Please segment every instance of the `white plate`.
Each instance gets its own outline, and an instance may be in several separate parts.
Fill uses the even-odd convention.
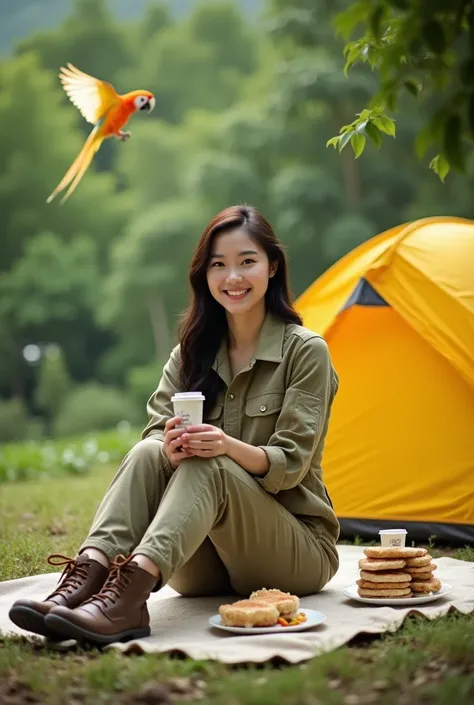
[[[304,613],[307,618],[306,622],[292,626],[284,627],[278,624],[273,626],[263,627],[235,627],[222,625],[220,614],[213,615],[209,620],[209,624],[214,627],[237,634],[244,634],[248,635],[268,633],[283,633],[306,630],[321,624],[327,619],[326,615],[316,610],[300,608],[300,611]]]
[[[444,583],[438,592],[429,594],[419,594],[419,596],[406,598],[369,598],[359,596],[357,591],[358,589],[357,583],[350,586],[343,591],[345,596],[351,599],[367,604],[387,606],[388,605],[398,605],[408,607],[414,604],[422,604],[431,602],[439,599],[450,593],[454,590],[453,586],[447,583]]]

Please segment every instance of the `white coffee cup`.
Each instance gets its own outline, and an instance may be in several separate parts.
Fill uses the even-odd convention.
[[[381,543],[382,547],[405,547],[407,531],[404,529],[388,529],[386,530],[380,530],[379,533],[381,539]]]
[[[203,416],[203,403],[206,397],[200,392],[181,392],[172,396],[171,400],[173,404],[174,414],[182,419],[182,424],[177,428],[181,428],[193,425],[202,424]]]

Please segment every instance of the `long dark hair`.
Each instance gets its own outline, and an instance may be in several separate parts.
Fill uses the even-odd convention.
[[[286,322],[302,325],[302,319],[292,306],[289,288],[287,260],[283,245],[277,239],[272,227],[265,217],[254,208],[246,206],[232,206],[223,210],[214,217],[204,230],[197,245],[190,267],[189,278],[191,289],[191,303],[182,316],[179,331],[181,357],[180,382],[184,391],[202,391],[206,398],[205,412],[210,410],[215,404],[219,385],[219,379],[212,366],[222,340],[228,333],[227,321],[224,307],[216,301],[210,292],[207,281],[207,271],[213,241],[216,235],[243,227],[248,234],[266,253],[270,263],[277,263],[276,273],[269,281],[265,297],[266,310]]]

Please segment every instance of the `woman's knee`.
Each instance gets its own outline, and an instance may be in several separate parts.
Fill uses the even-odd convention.
[[[152,438],[145,438],[134,445],[130,450],[124,460],[129,465],[135,468],[150,468],[159,469],[163,464],[163,443],[160,439]]]
[[[205,458],[196,456],[184,459],[180,463],[179,468],[188,468],[191,470],[203,469],[209,472],[214,471],[238,477],[245,480],[249,479],[254,481],[250,474],[246,471],[237,463],[227,456],[222,455],[220,456]]]

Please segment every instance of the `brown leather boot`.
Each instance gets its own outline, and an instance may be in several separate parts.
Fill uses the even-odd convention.
[[[89,558],[87,553],[83,553],[75,559],[59,554],[51,554],[47,559],[49,564],[55,566],[65,566],[61,575],[58,586],[45,600],[40,602],[27,599],[20,599],[14,602],[9,612],[9,617],[13,623],[25,630],[49,637],[57,638],[58,634],[45,627],[44,618],[53,607],[64,606],[74,609],[94,594],[99,592],[107,578],[110,570],[97,561]],[[56,563],[53,559],[59,559]]]
[[[47,628],[55,631],[64,638],[69,638],[103,645],[118,641],[127,641],[131,639],[144,637],[150,635],[149,616],[146,601],[158,579],[141,568],[132,560],[133,556],[126,557],[119,555],[112,564],[109,576],[101,591],[75,609],[64,607],[56,607],[50,611],[45,619]]]

